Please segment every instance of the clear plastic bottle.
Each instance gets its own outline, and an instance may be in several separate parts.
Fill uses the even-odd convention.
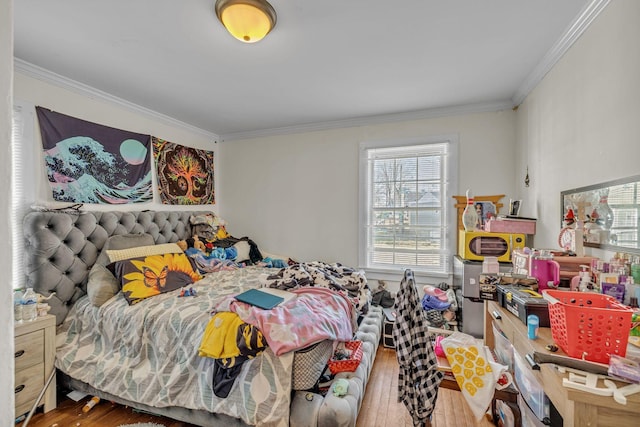
[[[21,301],[22,309],[22,319],[25,321],[34,321],[37,317],[37,296],[32,288],[27,288],[22,297],[22,303]]]
[[[476,209],[474,205],[474,199],[471,195],[469,189],[466,192],[467,204],[462,214],[462,221],[465,231],[471,231],[475,230],[478,222],[478,217]]]
[[[100,398],[96,396],[93,396],[84,406],[82,410],[84,413],[88,413],[94,406],[100,402]]]
[[[22,299],[23,295],[22,291],[18,289],[14,291],[14,322],[21,322],[23,317],[22,312],[23,312],[22,307]]]

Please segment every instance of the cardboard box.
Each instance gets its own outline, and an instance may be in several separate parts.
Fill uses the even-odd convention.
[[[485,300],[491,300],[496,301],[498,300],[497,291],[497,286],[500,282],[500,277],[496,274],[479,274],[479,298]]]

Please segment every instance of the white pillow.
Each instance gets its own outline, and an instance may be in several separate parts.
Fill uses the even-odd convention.
[[[113,262],[154,255],[159,255],[169,253],[183,253],[182,249],[175,243],[164,243],[166,244],[161,244],[146,246],[142,246],[119,250],[108,250],[106,251],[110,261]]]
[[[99,307],[101,306],[120,291],[120,284],[113,274],[105,266],[96,263],[91,269],[88,277],[87,292],[89,299],[94,306]]]
[[[232,245],[236,248],[237,252],[237,255],[235,259],[236,262],[243,262],[249,260],[250,260],[250,251],[251,247],[247,241],[240,241]]]

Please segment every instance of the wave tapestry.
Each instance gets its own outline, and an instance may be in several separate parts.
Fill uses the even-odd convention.
[[[150,158],[150,136],[117,129],[86,121],[55,112],[41,107],[36,107],[44,151],[46,169],[54,200],[75,203],[116,204],[141,203],[151,201],[153,197]]]
[[[155,161],[157,170],[158,187],[162,203],[180,205],[196,205],[215,204],[214,169],[214,152],[184,146],[154,137],[152,137]]]

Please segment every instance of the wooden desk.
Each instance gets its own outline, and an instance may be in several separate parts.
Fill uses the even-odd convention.
[[[539,371],[532,371],[543,387],[545,392],[562,417],[565,427],[600,426],[631,426],[640,425],[640,393],[627,396],[627,404],[623,405],[616,403],[611,396],[601,396],[564,387],[561,381],[567,374],[560,374],[552,364],[541,364]],[[528,340],[527,335],[527,329],[520,319],[498,305],[497,301],[487,301],[485,305],[485,344],[490,348],[494,348],[492,321],[503,331],[513,346],[515,351],[523,357],[534,351],[553,354],[565,355],[562,350],[552,353],[545,349],[546,344],[553,343],[550,328],[539,328],[539,338],[535,340]],[[495,311],[501,316],[501,320],[495,320],[490,314]]]

